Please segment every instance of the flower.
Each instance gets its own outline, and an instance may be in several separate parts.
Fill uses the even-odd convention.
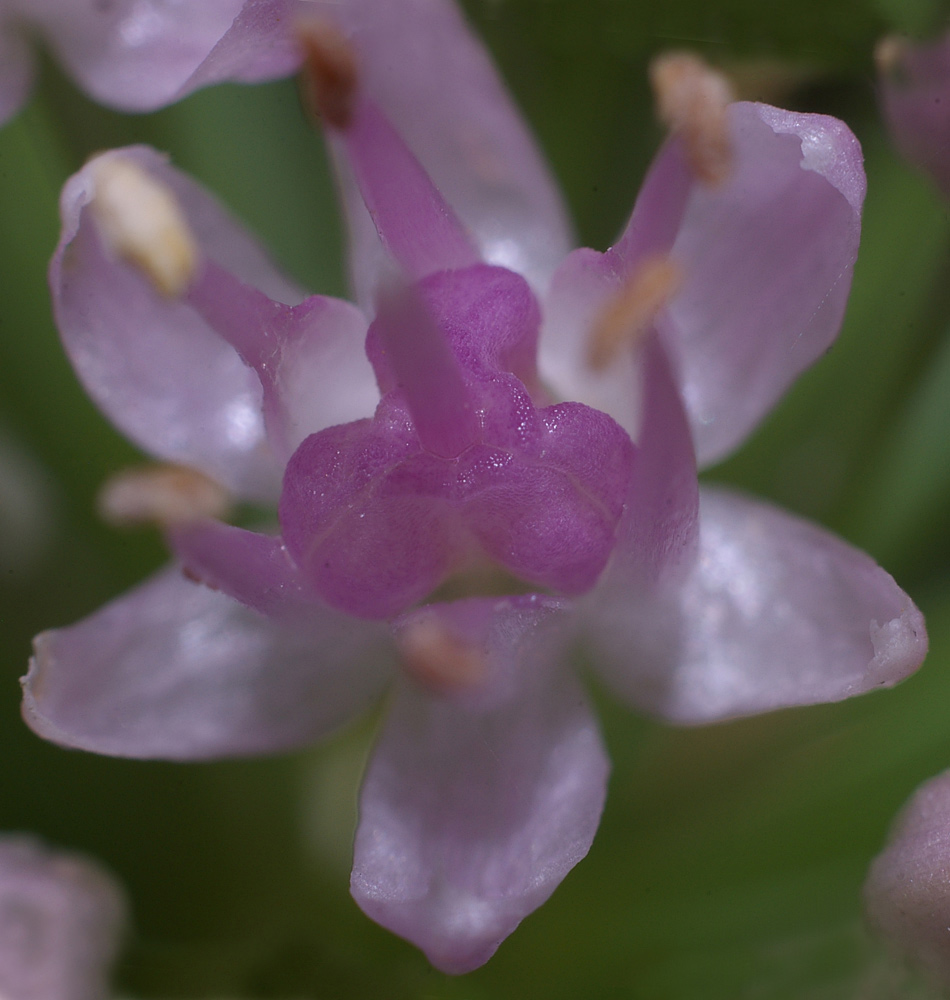
[[[116,883],[97,865],[82,856],[51,851],[33,839],[23,836],[0,836],[0,991],[7,1000],[99,1000],[109,995],[108,980],[125,917],[125,901]]]
[[[876,52],[879,75],[879,89],[882,108],[886,122],[899,149],[906,158],[929,175],[945,195],[950,196],[950,33],[939,39],[921,44],[913,44],[903,39],[890,37],[880,43]]]
[[[950,981],[950,941],[947,936],[950,925],[950,881],[947,861],[950,854],[950,772],[945,772],[919,787],[895,821],[887,845],[871,866],[864,890],[866,912],[871,927],[945,988]]]
[[[287,27],[298,4],[295,0],[204,0],[200,3],[165,0],[0,0],[0,125],[13,116],[27,99],[35,71],[31,36],[36,35],[51,48],[71,76],[96,100],[124,111],[149,111],[173,102],[198,88],[226,80],[254,82],[290,75],[299,65],[300,54]]]
[[[848,696],[895,683],[920,664],[927,644],[920,612],[872,560],[814,526],[746,497],[697,487],[696,453],[708,463],[735,447],[797,375],[830,345],[840,325],[856,254],[864,180],[858,143],[838,120],[727,101],[722,81],[688,57],[671,57],[654,69],[663,112],[675,130],[649,171],[624,234],[606,254],[571,247],[563,209],[546,169],[485,55],[448,1],[353,2],[304,30],[311,98],[328,127],[348,217],[357,305],[296,290],[210,195],[148,148],[117,150],[94,159],[63,189],[63,235],[50,270],[55,312],[68,354],[91,395],[125,433],[169,467],[125,474],[103,496],[111,517],[161,521],[181,567],[167,569],[80,623],[40,635],[25,684],[24,717],[36,732],[63,745],[122,756],[191,759],[286,750],[324,736],[393,685],[392,703],[362,786],[351,891],[368,915],[418,945],[438,968],[457,974],[480,965],[589,850],[604,802],[608,765],[595,720],[571,668],[579,647],[624,700],[675,721],[697,723]],[[227,496],[209,478],[244,500],[278,501],[280,535],[251,531],[222,521]]]

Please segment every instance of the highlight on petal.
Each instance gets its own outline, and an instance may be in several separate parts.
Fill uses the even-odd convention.
[[[586,855],[597,827],[604,802],[608,764],[595,722],[580,687],[555,664],[560,635],[558,617],[536,597],[502,599],[480,599],[428,609],[482,651],[503,695],[483,701],[433,695],[409,682],[401,684],[363,783],[351,890],[360,907],[373,919],[419,946],[438,969],[456,975],[483,965],[523,918],[548,898],[570,869]]]
[[[479,41],[473,36],[456,6],[448,0],[407,0],[396,5],[383,0],[352,0],[327,10],[351,36],[358,52],[361,86],[406,142],[445,199],[474,238],[484,260],[522,273],[537,291],[544,288],[554,270],[571,246],[570,227],[557,188],[530,134]],[[378,242],[355,187],[344,178],[344,190],[350,234],[353,280],[359,302],[369,303],[383,265],[378,252]]]
[[[384,630],[354,629],[351,621],[315,607],[307,630],[274,623],[224,595],[186,579],[172,566],[75,625],[42,633],[35,639],[35,653],[24,681],[24,720],[38,735],[61,745],[113,756],[183,760],[269,753],[293,749],[322,737],[352,718],[378,695],[388,673]]]
[[[900,150],[907,159],[930,175],[944,194],[950,198],[950,32],[936,40],[921,44],[898,38],[886,38],[879,45],[875,54],[879,73],[879,93],[885,119]]]
[[[0,836],[0,994],[11,1000],[93,1000],[110,995],[109,976],[117,951],[127,911],[123,894],[112,878],[91,860],[75,854],[52,851],[34,839],[23,836]]]
[[[950,983],[950,817],[950,772],[945,772],[921,785],[905,806],[892,827],[885,847],[872,864],[864,889],[865,908],[870,925],[895,948],[924,970],[945,989]]]
[[[839,332],[850,288],[853,266],[857,256],[865,183],[860,145],[842,122],[825,116],[788,112],[758,104],[738,103],[729,108],[735,163],[727,181],[715,187],[695,184],[672,253],[684,273],[682,286],[658,324],[677,365],[701,466],[723,457],[744,439],[799,374],[825,352]]]
[[[278,466],[266,443],[260,383],[238,355],[186,302],[159,296],[137,271],[113,257],[104,246],[90,208],[96,191],[96,170],[112,159],[128,160],[160,182],[177,198],[203,255],[279,302],[294,304],[304,296],[278,273],[260,248],[204,189],[168,165],[165,158],[143,146],[109,152],[92,160],[66,184],[61,200],[63,232],[49,272],[55,315],[67,353],[87,390],[103,411],[137,444],[161,459],[197,467],[238,494],[264,500],[275,495],[279,479]]]
[[[899,683],[920,665],[928,648],[923,618],[910,599],[870,557],[814,525],[772,507],[726,490],[707,489],[701,492],[699,552],[691,574],[680,587],[658,591],[652,599],[625,601],[623,591],[604,595],[590,639],[596,651],[594,664],[625,700],[678,723],[703,723],[791,706],[831,702]]]
[[[124,111],[150,111],[178,99],[200,87],[224,80],[254,82],[289,75],[299,66],[300,55],[290,32],[291,17],[299,4],[293,0],[203,0],[199,3],[170,3],[159,0],[126,0],[105,4],[90,0],[12,0],[13,8],[44,37],[69,72],[95,99]]]

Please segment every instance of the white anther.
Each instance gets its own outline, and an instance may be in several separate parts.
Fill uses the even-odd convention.
[[[620,291],[608,303],[594,324],[589,337],[587,361],[592,370],[602,371],[612,363],[624,347],[635,347],[649,329],[658,314],[668,303],[679,287],[681,280],[680,268],[672,259],[663,254],[645,259],[630,277]]]
[[[402,663],[407,673],[423,686],[445,694],[472,688],[484,681],[487,673],[487,663],[480,649],[460,639],[434,615],[426,615],[413,622],[398,634],[397,641]]]
[[[671,53],[654,59],[650,67],[650,78],[656,98],[658,118],[671,130],[681,135],[684,140],[692,169],[701,180],[710,184],[719,184],[728,177],[732,165],[733,155],[726,112],[728,106],[734,99],[731,86],[725,77],[708,66],[700,58],[688,53]]]
[[[100,158],[92,167],[95,189],[91,207],[103,241],[114,255],[138,267],[161,294],[176,298],[183,294],[195,276],[199,259],[198,248],[177,199],[170,189],[130,159],[118,156]]]
[[[157,524],[164,526],[189,523],[207,518],[222,518],[230,508],[230,498],[224,487],[200,472],[184,466],[157,465],[127,469],[111,477],[101,489],[97,501],[100,516],[109,523],[118,526]]]

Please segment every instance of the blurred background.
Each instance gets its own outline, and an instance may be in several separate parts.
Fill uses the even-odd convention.
[[[90,104],[48,63],[32,102],[0,135],[0,830],[29,831],[100,858],[126,883],[134,919],[116,982],[122,995],[147,997],[482,998],[755,998],[882,998],[930,996],[897,961],[884,956],[863,931],[859,887],[895,812],[918,783],[950,765],[950,207],[890,148],[876,109],[872,46],[886,32],[935,33],[950,14],[933,0],[803,0],[770,6],[755,0],[467,0],[467,13],[492,50],[564,187],[581,243],[604,249],[619,232],[658,141],[646,80],[647,59],[663,49],[692,48],[732,74],[744,96],[844,118],[863,142],[869,184],[861,252],[844,330],[832,352],[804,377],[740,453],[708,473],[814,518],[867,550],[892,572],[927,614],[932,653],[920,673],[898,689],[849,702],[694,730],[676,730],[633,715],[595,691],[614,768],[606,814],[590,855],[481,971],[455,980],[433,971],[419,953],[362,917],[347,891],[356,788],[375,720],[369,719],[323,748],[269,760],[187,765],[119,761],[61,750],[35,738],[19,720],[19,685],[35,632],[82,618],[165,561],[156,532],[120,533],[101,524],[93,513],[95,492],[110,472],[141,459],[89,403],[64,358],[50,315],[44,272],[59,232],[56,202],[61,185],[96,149],[149,142],[210,187],[265,241],[288,272],[313,291],[345,295],[340,223],[322,144],[300,112],[294,84],[212,88],[158,114],[129,118]]]

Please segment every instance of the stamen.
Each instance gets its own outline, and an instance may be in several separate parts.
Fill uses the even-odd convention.
[[[441,693],[450,693],[472,688],[485,680],[488,666],[480,649],[460,639],[434,615],[429,615],[414,622],[398,634],[397,643],[405,671],[423,686]]]
[[[602,371],[614,361],[624,346],[635,347],[649,329],[655,318],[677,291],[681,281],[681,273],[677,264],[667,255],[657,255],[643,260],[619,292],[607,305],[593,326],[588,345],[588,364],[594,371]]]
[[[903,63],[907,48],[907,43],[903,38],[896,36],[885,36],[876,45],[874,51],[874,60],[877,68],[882,76],[899,76],[903,70]]]
[[[708,66],[696,56],[686,53],[671,53],[654,59],[650,66],[650,78],[657,104],[658,118],[672,130],[681,135],[684,140],[692,169],[699,179],[710,184],[719,184],[728,177],[733,159],[726,112],[728,106],[734,99],[731,88],[725,77]]]
[[[358,80],[357,59],[353,47],[347,38],[332,24],[319,18],[305,18],[297,24],[297,34],[305,53],[303,80],[305,97],[313,110],[328,125],[340,130],[346,129],[352,121]]]
[[[199,250],[177,200],[171,191],[130,159],[112,157],[99,160],[93,168],[95,191],[91,207],[103,240],[115,255],[139,268],[159,293],[169,297],[180,297],[194,278],[198,268]]]
[[[100,490],[97,503],[100,516],[111,525],[124,527],[145,524],[156,524],[162,526],[180,525],[208,518],[220,518],[226,515],[231,506],[228,493],[222,486],[199,471],[185,466],[156,465],[127,469],[111,477]]]

